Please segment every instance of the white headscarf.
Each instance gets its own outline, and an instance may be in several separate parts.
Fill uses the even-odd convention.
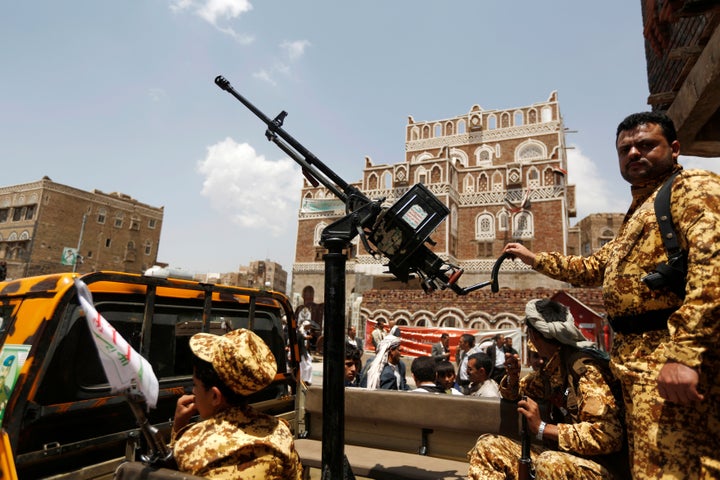
[[[392,347],[399,346],[401,341],[400,338],[393,335],[388,335],[378,344],[376,355],[368,369],[367,374],[367,384],[366,388],[371,389],[378,389],[380,382],[380,377],[383,369],[388,362],[388,353]]]
[[[570,309],[566,309],[566,319],[562,322],[547,322],[538,311],[536,305],[539,300],[532,300],[527,303],[525,311],[526,317],[526,321],[546,338],[556,340],[563,344],[573,346],[577,348],[591,348],[596,347],[595,343],[587,340],[575,324]]]

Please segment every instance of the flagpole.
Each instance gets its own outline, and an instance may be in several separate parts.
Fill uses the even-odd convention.
[[[80,254],[80,250],[86,222],[87,218],[87,214],[83,214],[82,222],[76,252],[73,264],[72,273],[76,272],[77,265]]]

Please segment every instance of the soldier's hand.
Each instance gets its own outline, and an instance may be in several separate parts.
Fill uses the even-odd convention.
[[[532,398],[525,397],[518,402],[518,412],[526,417],[529,429],[533,434],[537,433],[541,422],[541,418],[538,405]]]
[[[526,264],[530,266],[534,265],[535,258],[535,254],[527,248],[519,243],[511,242],[506,245],[503,250],[503,253],[511,253],[514,257],[519,259]]]
[[[179,397],[177,403],[173,423],[173,431],[178,432],[187,425],[192,417],[198,413],[195,403],[195,396],[190,394]]]
[[[519,355],[515,354],[505,353],[505,366],[506,374],[510,379],[514,381],[518,379],[521,368],[520,365]]]
[[[697,388],[699,381],[699,376],[698,371],[685,365],[674,362],[667,362],[662,368],[657,379],[658,387],[658,391],[661,397],[670,402],[686,405],[697,402],[702,401],[705,397],[698,392]]]

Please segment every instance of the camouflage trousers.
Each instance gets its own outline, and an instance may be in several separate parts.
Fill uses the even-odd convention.
[[[686,406],[666,402],[660,397],[655,381],[644,381],[635,374],[631,377],[621,377],[626,409],[627,432],[630,451],[633,478],[637,480],[648,479],[720,479],[720,386],[713,386],[706,392],[704,401],[694,405]]]
[[[473,480],[488,479],[507,480],[518,480],[518,460],[521,454],[521,446],[518,442],[502,436],[491,434],[484,434],[478,438],[477,443],[468,454],[470,464],[469,468],[468,477]],[[539,480],[591,479],[614,479],[613,475],[601,465],[593,461],[568,453],[545,449],[534,444],[531,448],[531,457],[535,472],[535,478]]]

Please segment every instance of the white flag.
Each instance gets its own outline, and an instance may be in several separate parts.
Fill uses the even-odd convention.
[[[144,395],[148,408],[156,407],[159,391],[159,383],[149,362],[135,351],[127,342],[99,313],[95,308],[93,304],[92,296],[86,284],[78,278],[75,278],[75,285],[78,291],[78,296],[86,317],[90,331],[98,351],[105,374],[113,392],[117,392],[128,389],[135,383],[139,391]]]

